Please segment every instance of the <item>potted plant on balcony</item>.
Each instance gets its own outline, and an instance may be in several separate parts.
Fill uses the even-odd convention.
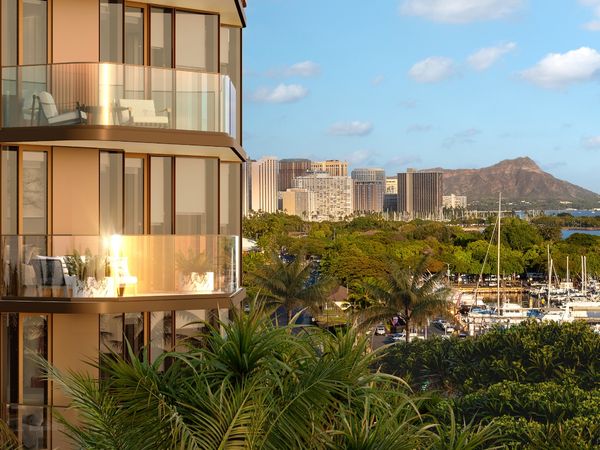
[[[186,292],[205,292],[214,290],[214,272],[208,271],[211,266],[206,255],[195,252],[190,248],[186,254],[179,252],[176,256],[176,265],[179,272],[179,290]]]
[[[104,277],[100,280],[95,277],[99,270],[104,267],[103,258],[91,254],[90,250],[87,248],[83,256],[75,249],[71,255],[66,255],[64,258],[68,273],[65,277],[66,286],[72,288],[72,297],[109,297],[114,296],[114,282],[112,278],[108,277]]]

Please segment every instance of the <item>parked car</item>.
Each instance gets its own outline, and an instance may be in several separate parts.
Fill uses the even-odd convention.
[[[386,333],[385,327],[382,325],[377,325],[375,329],[375,334],[378,335],[385,335]]]

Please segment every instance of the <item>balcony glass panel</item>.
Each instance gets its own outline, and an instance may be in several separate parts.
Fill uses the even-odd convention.
[[[226,133],[235,138],[237,125],[236,89],[228,76],[191,70],[150,67],[105,63],[80,63],[14,67],[3,67],[2,74],[3,128],[21,127],[91,125],[163,128],[167,129]]]
[[[35,236],[3,235],[1,239],[0,253],[2,260],[2,297],[10,299],[17,297],[46,298],[110,298],[114,300],[124,297],[142,297],[184,295],[231,294],[239,288],[239,236],[207,235],[79,236]]]

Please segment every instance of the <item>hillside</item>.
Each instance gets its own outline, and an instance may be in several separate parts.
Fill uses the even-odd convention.
[[[572,208],[589,208],[600,207],[600,195],[593,192],[557,178],[542,170],[534,161],[527,157],[522,157],[514,159],[502,161],[492,166],[479,169],[470,169],[444,170],[444,196],[453,193],[459,195],[466,195],[470,208],[487,209],[497,204],[498,193],[502,192],[503,202],[506,207],[514,209],[535,208],[557,209]]]

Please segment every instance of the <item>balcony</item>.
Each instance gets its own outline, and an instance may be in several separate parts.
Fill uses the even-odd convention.
[[[237,109],[235,88],[228,76],[188,70],[104,63],[78,63],[9,67],[2,68],[2,128],[7,129],[15,128],[80,126],[129,127],[215,133],[223,133],[235,139],[237,135]]]
[[[239,236],[208,235],[62,236],[3,235],[1,239],[0,255],[2,259],[1,293],[0,308],[3,301],[12,300],[52,300],[66,302],[123,302],[142,298],[148,301],[177,297],[230,296],[238,291],[240,280],[239,251]]]

